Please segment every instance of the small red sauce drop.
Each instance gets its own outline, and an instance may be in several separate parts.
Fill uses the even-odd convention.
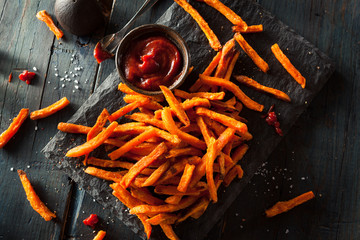
[[[276,113],[272,110],[274,109],[274,105],[272,105],[269,110],[266,116],[265,120],[270,126],[274,126],[275,130],[278,135],[283,136],[283,133],[280,127],[280,124],[277,118]]]
[[[96,214],[91,214],[88,218],[84,219],[83,222],[84,224],[91,227],[92,228],[94,228],[97,222],[98,222],[98,218]]]
[[[113,57],[113,54],[110,53],[104,50],[101,45],[100,42],[98,42],[95,47],[94,52],[94,56],[97,61],[98,64],[99,62],[99,64],[103,61],[109,58]]]
[[[30,72],[26,70],[25,70],[19,75],[19,79],[26,82],[28,84],[30,84],[32,79],[34,78],[36,74],[34,72]]]
[[[162,36],[149,36],[151,37],[141,38],[134,41],[129,47],[123,58],[122,65],[122,69],[125,74],[126,79],[139,88],[146,90],[154,91],[159,90],[160,85],[170,86],[178,77],[182,67],[182,56],[177,47],[168,39]]]

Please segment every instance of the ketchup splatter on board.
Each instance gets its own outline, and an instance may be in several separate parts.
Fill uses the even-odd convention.
[[[94,51],[94,56],[97,61],[98,64],[99,62],[99,64],[103,61],[109,58],[113,57],[113,54],[110,53],[104,50],[101,45],[100,42],[96,44]]]
[[[91,227],[92,228],[94,228],[98,221],[98,218],[96,214],[91,214],[88,218],[84,219],[83,222],[84,224]]]
[[[267,115],[263,116],[265,117],[265,121],[271,126],[274,126],[276,132],[279,136],[283,136],[283,133],[280,127],[280,124],[277,118],[276,113],[272,110],[274,110],[274,105],[272,105],[269,110],[267,114]]]
[[[19,75],[19,79],[26,82],[27,84],[31,84],[32,79],[34,78],[36,74],[34,72],[30,72],[26,70],[25,70]]]

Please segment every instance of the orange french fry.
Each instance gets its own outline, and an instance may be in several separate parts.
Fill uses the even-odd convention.
[[[170,109],[168,108],[164,108],[162,112],[162,118],[167,129],[171,134],[176,135],[182,140],[193,146],[202,150],[204,150],[206,148],[206,144],[202,141],[197,138],[178,129],[171,115]]]
[[[238,86],[233,83],[229,81],[225,81],[224,79],[213,77],[211,77],[200,74],[199,76],[205,84],[208,84],[220,86],[230,91],[249,109],[261,112],[263,111],[264,106],[254,101],[242,92]]]
[[[96,123],[95,124],[87,134],[87,141],[91,140],[93,138],[99,134],[103,129],[110,115],[106,109],[104,108],[103,110],[97,119]]]
[[[45,108],[35,111],[31,112],[30,117],[30,119],[35,120],[47,117],[66,107],[71,102],[65,97],[63,98],[51,105]]]
[[[225,92],[218,92],[214,93],[210,92],[203,92],[189,93],[178,89],[174,89],[174,95],[185,99],[190,99],[195,97],[204,98],[205,98],[209,100],[223,100],[224,96],[225,96]]]
[[[106,231],[100,230],[94,238],[93,240],[103,240],[106,235]]]
[[[185,148],[176,148],[169,150],[169,152],[164,156],[167,158],[177,157],[182,156],[190,155],[195,156],[201,156],[203,155],[202,151],[197,148],[191,147],[187,147]]]
[[[218,65],[214,76],[216,77],[223,78],[225,77],[228,67],[236,52],[235,45],[235,40],[232,38],[225,44],[222,50],[222,54]]]
[[[155,170],[146,180],[143,184],[142,186],[144,187],[149,186],[155,185],[155,184],[158,180],[168,169],[170,165],[170,161],[167,161],[164,163]]]
[[[244,51],[252,60],[262,71],[266,73],[269,69],[269,67],[267,63],[260,57],[254,49],[250,46],[239,32],[236,32],[234,36],[236,40]]]
[[[196,114],[200,115],[201,116],[209,117],[209,118],[219,122],[228,127],[234,128],[236,130],[241,134],[245,134],[248,130],[248,129],[246,124],[236,120],[234,118],[226,116],[227,115],[220,114],[211,110],[204,108],[200,107],[196,109]]]
[[[233,32],[248,33],[253,33],[262,32],[263,30],[263,25],[261,24],[259,25],[254,25],[248,26],[246,30],[245,30],[240,26],[233,26],[232,28]]]
[[[177,223],[179,223],[184,221],[190,216],[195,219],[199,218],[205,211],[208,206],[210,202],[210,199],[207,197],[202,197],[200,200],[190,207],[184,215],[179,218],[178,217]]]
[[[118,125],[118,123],[117,122],[113,122],[104,130],[95,137],[81,145],[76,147],[69,150],[66,154],[67,157],[79,157],[83,155],[89,154],[91,152],[99,146],[104,143],[105,140],[110,137],[110,136],[114,130]]]
[[[119,83],[118,88],[118,90],[126,94],[137,95],[138,95],[150,98],[155,101],[160,102],[164,101],[164,97],[161,95],[157,95],[147,96],[146,94],[146,96],[142,94],[140,94],[134,91],[127,86],[123,83]]]
[[[191,132],[198,133],[200,132],[200,130],[197,124],[191,123],[190,125],[186,126],[180,127],[180,130],[185,132],[187,133]]]
[[[158,144],[156,143],[155,143],[144,142],[136,146],[129,151],[131,153],[136,154],[142,156],[150,154]],[[105,144],[109,144],[114,146],[119,147],[123,146],[126,142],[118,139],[114,139],[110,138],[103,143]]]
[[[277,59],[289,74],[300,84],[302,88],[305,88],[306,80],[301,74],[294,66],[280,48],[278,44],[274,44],[271,48],[271,49],[273,53]]]
[[[13,77],[13,73],[11,71],[8,77],[8,82],[10,83]]]
[[[41,10],[43,11],[39,11],[36,15],[37,18],[42,21],[46,23],[46,24],[49,28],[55,35],[57,38],[58,39],[62,38],[63,36],[63,32],[58,28],[57,28],[49,14],[45,11],[47,10]]]
[[[316,197],[312,191],[309,191],[294,198],[290,200],[286,201],[281,201],[277,202],[274,206],[269,209],[265,211],[267,217],[273,217],[281,213],[286,212],[297,206],[306,202]]]
[[[253,88],[262,92],[268,93],[275,97],[279,99],[287,102],[291,102],[291,100],[289,96],[285,93],[279,90],[265,86],[260,84],[254,80],[248,77],[244,76],[235,76],[235,79],[239,82],[245,85]]]
[[[210,197],[213,201],[214,203],[217,202],[217,191],[214,180],[213,175],[213,165],[216,158],[218,154],[217,155],[216,148],[216,140],[213,138],[211,138],[208,147],[205,160],[206,176]]]
[[[136,112],[138,113],[134,113],[131,115],[126,115],[125,117],[132,120],[136,121],[141,122],[155,126],[161,129],[166,130],[166,129],[163,122],[162,121],[157,119],[153,117],[151,117],[143,113],[140,113]]]
[[[229,65],[226,73],[224,79],[228,81],[230,81],[231,76],[236,63],[240,54],[240,52],[236,51],[236,52]]]
[[[175,195],[171,196],[165,199],[165,201],[166,203],[175,205],[179,203],[181,200],[183,196],[181,195]]]
[[[215,137],[213,133],[209,130],[205,122],[204,123],[204,119],[200,116],[196,118],[197,125],[198,125],[200,129],[206,144],[208,145],[206,146],[208,146],[210,142],[210,138],[213,137]]]
[[[4,147],[17,132],[23,123],[26,119],[29,113],[29,109],[25,109],[23,108],[13,120],[9,127],[0,135],[0,149]]]
[[[108,118],[110,122],[114,121],[128,113],[141,106],[143,106],[149,103],[150,101],[150,99],[148,98],[143,98],[138,101],[128,104],[111,114],[109,118]]]
[[[56,218],[56,215],[47,208],[46,206],[40,199],[33,188],[25,172],[21,170],[17,170],[18,174],[26,194],[28,201],[29,201],[32,208],[41,215],[41,217],[45,219],[45,221],[49,221],[53,218]]]
[[[157,206],[149,205],[142,205],[136,206],[130,209],[130,214],[136,214],[140,213],[149,214],[153,214],[166,213],[178,211],[182,209],[184,209],[192,205],[199,198],[196,196],[190,196],[185,198],[184,198],[180,201],[178,205],[176,205],[166,204]]]
[[[150,117],[154,117],[154,111],[151,110],[145,107],[140,107],[138,108],[140,112],[149,116]]]
[[[227,18],[229,21],[235,25],[237,25],[243,29],[246,30],[248,26],[241,18],[240,16],[239,16],[229,8],[223,4],[223,3],[218,0],[203,0],[205,3],[214,8]]]
[[[218,158],[219,167],[220,177],[222,180],[225,176],[225,158],[224,154],[220,154]],[[214,167],[214,173],[215,171],[215,165]]]
[[[164,86],[160,86],[160,88],[164,95],[166,100],[168,103],[170,107],[175,113],[179,120],[186,126],[190,125],[190,121],[186,113],[184,108],[183,108],[182,104],[179,103],[176,98],[173,94],[168,88]]]
[[[237,178],[242,178],[243,174],[243,171],[240,165],[235,165],[226,175],[223,182],[225,187],[229,186],[233,180],[234,180],[237,175],[239,177]]]
[[[102,179],[115,182],[120,182],[123,176],[123,175],[118,172],[114,172],[108,171],[101,169],[93,167],[88,167],[83,171],[88,174],[99,178]]]
[[[111,160],[115,160],[119,158],[124,154],[130,151],[131,149],[145,141],[145,140],[155,136],[156,134],[155,129],[152,127],[149,128],[149,129],[137,136],[131,140],[127,142],[122,146],[109,154],[108,155]]]
[[[205,70],[204,70],[203,74],[206,75],[210,76],[213,71],[214,71],[218,64],[220,60],[222,53],[222,51],[219,51],[212,60]],[[199,89],[202,85],[201,79],[200,78],[196,80],[194,84],[190,87],[189,92],[193,93],[199,90]]]
[[[129,104],[130,103],[135,102],[140,100],[144,100],[147,98],[149,99],[149,103],[143,105],[143,107],[144,107],[151,110],[157,110],[162,108],[163,106],[156,101],[153,100],[149,97],[144,96],[137,94],[128,94],[123,97],[124,102]]]
[[[180,240],[180,239],[175,233],[173,230],[172,226],[169,224],[161,223],[160,226],[162,229],[165,235],[171,240]],[[179,0],[174,0],[177,1]]]
[[[230,170],[233,167],[241,160],[249,148],[250,147],[246,144],[243,144],[236,148],[232,155],[231,156],[232,161],[233,161],[231,165],[226,167],[225,174],[227,174]]]
[[[200,195],[200,193],[199,189],[189,189],[185,192],[181,192],[177,190],[177,186],[161,185],[157,185],[155,188],[154,192],[158,194],[165,195],[179,195],[183,196],[187,195],[196,196]]]
[[[164,213],[160,213],[148,219],[147,222],[151,224],[151,225],[168,224],[174,224],[178,218],[178,216],[174,214]]]
[[[184,158],[179,161],[170,166],[170,167],[163,175],[159,180],[158,182],[159,184],[162,183],[167,180],[175,176],[180,173],[180,172],[184,170],[185,166],[189,161],[189,159],[188,158]]]
[[[131,195],[139,200],[151,205],[160,205],[164,204],[164,201],[158,198],[153,196],[150,191],[146,188],[131,188]]]
[[[138,175],[147,167],[164,153],[167,151],[167,147],[165,143],[161,143],[148,155],[144,157],[141,159],[130,168],[128,173],[124,176],[121,182],[121,185],[126,188],[129,187],[132,182],[136,177]]]
[[[196,9],[195,9],[185,0],[173,0],[182,7],[185,11],[189,13],[198,24],[206,36],[209,41],[210,46],[216,51],[220,50],[221,48],[221,44],[217,37],[211,29],[208,24],[201,16]]]
[[[195,165],[187,164],[186,165],[183,174],[180,180],[180,182],[177,188],[178,191],[183,192],[187,192],[188,187],[190,183],[194,169],[195,169]]]

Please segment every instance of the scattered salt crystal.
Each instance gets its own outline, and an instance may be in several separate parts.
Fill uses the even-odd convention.
[[[73,74],[73,72],[71,71],[68,73]]]
[[[67,74],[63,77],[68,78],[68,75]]]
[[[50,81],[48,81],[48,84],[50,84]]]
[[[60,81],[64,81],[66,79],[64,78],[60,78]]]
[[[28,170],[31,166],[29,165],[27,166]]]
[[[75,90],[72,90],[73,93],[75,93]]]
[[[93,199],[93,203],[94,202],[97,200]]]
[[[73,86],[76,88],[74,89],[79,89],[79,86],[77,85]]]
[[[305,180],[305,177],[301,177],[301,180]]]
[[[289,229],[286,229],[285,234],[288,234],[289,233]]]
[[[69,72],[65,71],[63,72],[66,74]]]
[[[34,69],[32,70],[37,71],[37,68],[35,67],[32,68]]]
[[[53,74],[57,77],[60,75],[57,73]]]
[[[293,187],[293,185],[290,185],[291,190]]]
[[[58,68],[55,67],[54,70],[57,71],[58,71]]]
[[[70,60],[73,61],[75,59],[71,58]]]
[[[65,86],[65,84],[62,84],[62,88],[66,87]]]
[[[58,89],[56,88],[58,87],[54,87],[54,90]]]
[[[72,74],[72,77],[75,77],[75,74]]]
[[[38,129],[38,126],[35,126],[35,131],[39,130]]]
[[[74,80],[74,81],[77,85],[79,83],[78,80]]]
[[[10,171],[14,171],[14,168],[12,167],[11,166]]]
[[[241,230],[243,227],[241,224],[240,226]]]
[[[235,212],[235,216],[238,216],[240,214],[236,213]]]

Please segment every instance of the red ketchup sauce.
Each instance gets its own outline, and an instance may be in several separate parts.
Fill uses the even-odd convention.
[[[160,36],[151,36],[151,37],[135,40],[129,47],[123,58],[122,69],[127,80],[137,87],[145,90],[154,91],[158,91],[160,85],[170,86],[179,76],[182,68],[182,56],[178,49],[171,41],[164,37]]]

